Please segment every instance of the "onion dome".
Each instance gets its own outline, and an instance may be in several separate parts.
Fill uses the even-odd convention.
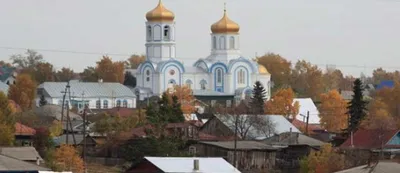
[[[159,2],[157,6],[152,10],[148,12],[147,11],[146,17],[147,21],[152,22],[171,22],[174,20],[175,16],[173,12],[169,10],[163,5],[162,0],[159,0]]]
[[[224,9],[224,14],[222,18],[218,21],[212,25],[211,24],[211,29],[212,33],[232,33],[234,34],[239,32],[240,28],[240,26],[236,23],[233,21],[227,16],[226,9]]]

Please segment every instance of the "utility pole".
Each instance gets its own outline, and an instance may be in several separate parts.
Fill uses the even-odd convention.
[[[235,168],[237,168],[237,143],[238,127],[237,129],[238,121],[238,115],[236,115],[236,108],[234,108],[233,111],[233,115],[235,118],[235,129],[234,136],[235,134],[234,139],[234,155],[233,160],[234,164],[233,162]]]
[[[83,140],[84,144],[83,145],[83,157],[84,167],[84,171],[85,173],[87,172],[86,157],[86,121],[87,123],[86,116],[86,112],[87,106],[85,103],[84,107],[83,114],[84,125],[83,123],[83,138],[84,136]],[[83,93],[82,95],[84,95]]]
[[[306,135],[310,134],[308,132],[309,118],[309,111],[307,111],[306,124]]]

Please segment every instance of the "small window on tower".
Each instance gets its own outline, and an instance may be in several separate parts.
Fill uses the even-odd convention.
[[[169,38],[170,40],[170,35],[169,30],[170,32],[170,28],[167,24],[167,26],[164,26],[164,39],[168,40]]]
[[[150,70],[147,70],[146,73],[146,75],[150,75]]]
[[[151,26],[149,26],[147,28],[147,32],[148,38],[149,40],[152,36],[152,30]]]

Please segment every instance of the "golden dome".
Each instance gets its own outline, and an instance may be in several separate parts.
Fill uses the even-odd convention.
[[[151,22],[165,22],[163,21],[171,22],[173,21],[175,17],[174,13],[169,10],[163,5],[162,0],[159,0],[158,6],[153,9],[154,10],[149,11],[146,15],[146,19]]]
[[[212,33],[238,33],[240,29],[240,26],[236,23],[233,21],[227,16],[226,9],[224,9],[224,14],[222,18],[217,22],[212,25],[211,24],[211,29]]]
[[[262,65],[260,64],[259,63],[258,68],[259,74],[269,74],[268,70]]]

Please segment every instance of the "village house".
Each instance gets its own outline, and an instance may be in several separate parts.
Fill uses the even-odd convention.
[[[32,141],[33,137],[36,133],[36,130],[34,129],[17,122],[15,124],[15,142],[16,146],[32,146]]]
[[[15,172],[20,171],[29,172],[48,171],[52,170],[51,169],[39,166],[38,165],[27,162],[8,156],[0,154],[0,172]]]
[[[0,147],[0,155],[2,155],[10,157],[23,161],[28,162],[32,164],[40,165],[43,161],[43,160],[39,154],[34,147]]]
[[[194,157],[196,158],[190,157],[146,157],[138,164],[134,165],[125,172],[128,173],[189,173],[193,172],[210,173],[242,173],[222,158],[204,158]]]
[[[64,103],[69,105],[70,108],[75,107],[79,110],[83,109],[85,104],[90,109],[100,109],[105,110],[110,109],[115,107],[136,108],[136,95],[127,87],[119,83],[102,82],[100,79],[99,82],[45,82],[38,86],[36,102],[38,106],[39,104],[40,96],[44,96],[48,104],[62,105],[65,88],[69,85],[70,89],[70,93],[66,95],[66,99]]]
[[[243,139],[254,140],[254,139],[261,140],[274,135],[283,133],[292,130],[292,132],[297,132],[302,133],[284,117],[280,115],[259,115],[256,121],[251,120],[251,115],[237,115],[238,119],[238,136]],[[200,131],[204,133],[220,137],[223,136],[227,137],[234,136],[235,128],[235,116],[227,114],[225,115],[220,114],[216,114],[201,127]],[[244,134],[246,136],[240,136]]]
[[[235,141],[198,141],[197,143],[193,144],[188,147],[190,154],[201,157],[222,157],[230,163],[234,165],[234,154],[236,149],[237,155],[236,161],[237,168],[243,171],[250,171],[255,172],[263,170],[270,170],[274,169],[275,165],[276,154],[282,147],[275,147],[260,142],[254,141],[237,141],[235,150]]]
[[[299,171],[300,167],[300,160],[304,157],[308,156],[311,151],[318,151],[323,144],[325,143],[316,139],[310,137],[300,133],[289,132],[285,132],[266,139],[261,142],[274,146],[282,146],[283,148],[277,153],[276,158],[276,167],[281,169],[284,172],[294,172]]]

